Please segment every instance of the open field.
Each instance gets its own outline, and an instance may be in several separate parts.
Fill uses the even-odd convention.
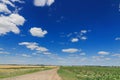
[[[120,67],[91,67],[85,66],[87,67],[60,67],[59,72],[58,70],[58,74],[62,77],[63,80],[120,80]]]
[[[20,66],[6,65],[0,65],[0,79],[3,78],[12,77],[26,74],[35,72],[40,71],[51,69],[55,67],[56,66]]]

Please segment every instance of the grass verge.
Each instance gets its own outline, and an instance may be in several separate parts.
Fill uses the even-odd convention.
[[[59,76],[64,80],[76,80],[75,75],[76,74],[70,71],[65,69],[65,67],[60,67],[60,69],[58,71]]]
[[[0,67],[0,79],[5,78],[18,76],[27,74],[36,72],[45,70],[52,69],[52,67],[48,67],[47,65],[47,67],[35,66],[14,66],[16,67],[12,66],[13,67],[9,66],[11,67],[7,66],[8,67],[4,66],[6,67]]]

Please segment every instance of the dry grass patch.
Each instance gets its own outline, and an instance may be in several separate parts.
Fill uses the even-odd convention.
[[[23,66],[17,65],[19,66],[15,65],[14,66],[12,65],[0,65],[0,78],[4,78],[11,77],[15,76],[22,75],[35,72],[40,71],[51,69],[56,67],[54,66]]]

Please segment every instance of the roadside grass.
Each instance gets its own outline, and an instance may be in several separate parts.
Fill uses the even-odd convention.
[[[33,73],[39,71],[41,71],[51,69],[55,67],[43,66],[10,66],[6,65],[8,66],[0,66],[0,79],[4,78],[13,77],[26,74]]]
[[[120,80],[120,67],[101,67],[97,66],[99,67],[91,66],[80,66],[82,67],[76,66],[72,66],[74,67],[60,67],[59,71],[58,69],[58,74],[60,75],[63,80]]]

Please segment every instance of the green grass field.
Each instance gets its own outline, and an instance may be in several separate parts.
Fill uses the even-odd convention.
[[[54,67],[46,66],[15,66],[7,65],[3,66],[4,65],[0,66],[0,80],[1,78],[5,78],[12,77],[22,75],[35,72],[40,71],[51,69]]]
[[[60,67],[59,71],[58,69],[58,73],[62,78],[64,80],[120,80],[120,67],[91,67],[85,66],[87,67]]]

